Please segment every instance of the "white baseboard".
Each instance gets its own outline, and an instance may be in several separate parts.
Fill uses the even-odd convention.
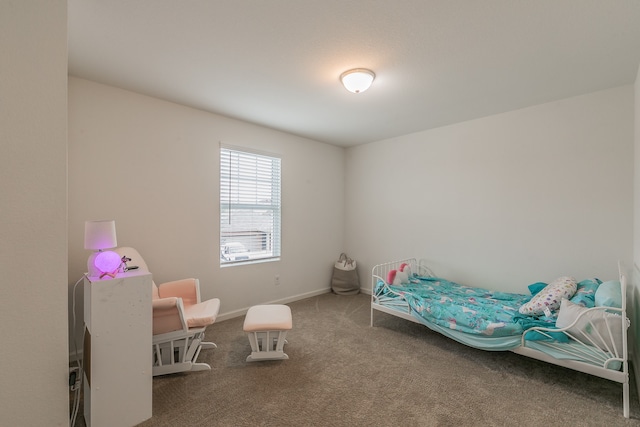
[[[324,288],[318,290],[296,295],[282,299],[278,300],[274,300],[265,302],[259,304],[285,304],[308,298],[326,293],[331,292],[331,288]],[[230,319],[246,315],[247,312],[250,307],[246,307],[238,310],[236,310],[218,315],[217,321],[221,321]]]
[[[285,304],[331,292],[331,288],[325,288],[277,300],[273,300],[261,304]],[[246,315],[247,312],[250,307],[246,307],[238,310],[236,310],[218,315],[217,321],[222,321]],[[82,359],[82,349],[77,352],[70,352],[69,359],[72,363],[79,359],[78,358]],[[361,292],[370,294],[370,290],[361,288]]]

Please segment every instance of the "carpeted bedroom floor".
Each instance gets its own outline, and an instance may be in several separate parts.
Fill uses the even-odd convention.
[[[342,296],[329,293],[289,304],[292,310],[294,327],[289,333],[285,350],[290,360],[245,363],[250,347],[242,328],[244,317],[218,322],[207,329],[207,339],[217,343],[219,349],[202,351],[199,359],[212,365],[211,371],[171,375],[153,378],[153,417],[140,425],[145,427],[192,426],[463,426],[472,425],[495,426],[613,426],[640,425],[640,408],[635,383],[631,384],[631,418],[627,421],[622,415],[622,388],[620,384],[544,363],[508,352],[487,352],[464,346],[429,330],[423,326],[377,312],[374,327],[369,326],[370,312],[368,295]],[[85,426],[81,415],[75,426]]]

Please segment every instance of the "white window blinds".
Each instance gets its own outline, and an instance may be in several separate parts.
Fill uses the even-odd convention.
[[[221,146],[220,153],[220,230],[221,264],[276,258],[280,257],[281,227],[281,159],[259,153]]]

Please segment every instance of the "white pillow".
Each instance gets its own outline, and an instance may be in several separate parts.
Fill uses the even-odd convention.
[[[561,328],[568,327],[583,313],[575,325],[567,330],[572,336],[583,343],[597,347],[604,351],[613,350],[613,346],[615,346],[618,356],[623,357],[622,328],[622,320],[620,315],[609,313],[604,310],[590,310],[566,299],[562,299],[560,309],[556,323],[556,327]],[[612,332],[610,337],[609,330]]]
[[[535,316],[540,316],[544,314],[549,314],[559,308],[561,303],[562,298],[571,298],[575,293],[577,289],[577,281],[572,277],[560,277],[549,284],[538,293],[528,302],[522,305],[519,310],[520,314]],[[550,313],[544,313],[548,309]]]

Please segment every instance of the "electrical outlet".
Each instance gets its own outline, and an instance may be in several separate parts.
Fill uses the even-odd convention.
[[[80,369],[77,367],[70,367],[69,370],[69,385],[70,391],[75,391],[79,389],[80,388],[81,380]]]
[[[280,284],[280,277],[279,275],[275,275],[274,282],[275,286],[279,286]]]

